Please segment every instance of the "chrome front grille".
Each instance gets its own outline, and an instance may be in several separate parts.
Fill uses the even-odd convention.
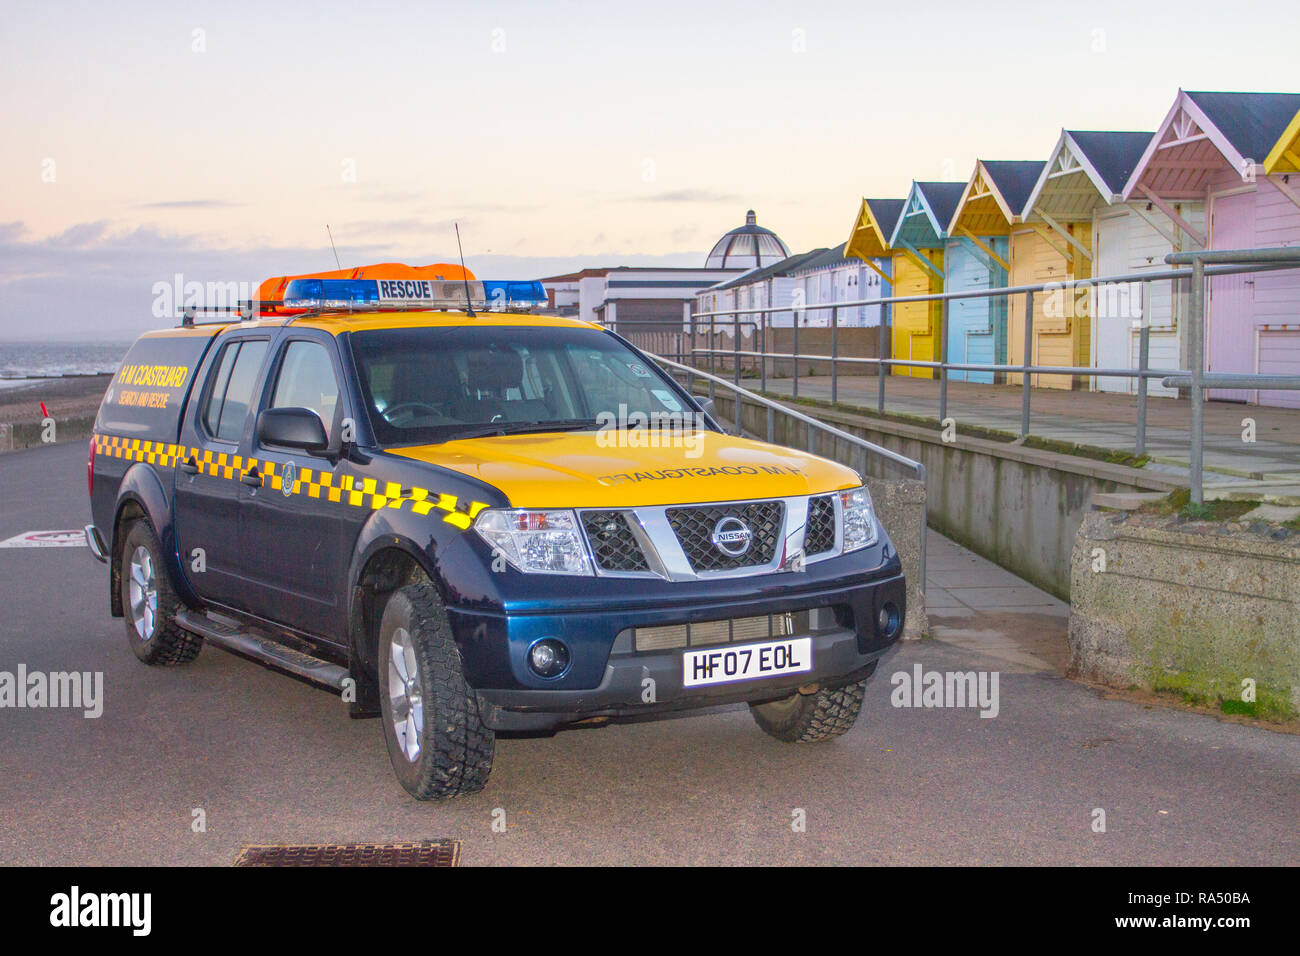
[[[811,556],[831,551],[835,545],[835,512],[833,496],[825,495],[809,499],[804,549],[805,554]]]
[[[809,611],[800,612],[641,628],[633,628],[633,646],[637,652],[642,652],[763,640],[807,632],[809,628]]]
[[[666,516],[693,570],[697,572],[730,570],[767,565],[776,558],[783,524],[784,506],[783,501],[759,501],[716,505],[671,507],[666,510]],[[750,534],[748,547],[741,554],[731,554],[715,540],[721,522],[726,518],[739,519]]]
[[[650,568],[645,554],[631,528],[627,514],[619,511],[586,511],[581,515],[597,567],[605,571],[626,572],[648,572]]]

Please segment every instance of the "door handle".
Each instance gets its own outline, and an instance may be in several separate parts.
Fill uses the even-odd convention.
[[[262,487],[263,483],[262,473],[254,469],[243,474],[240,479],[242,483],[251,487],[258,488]]]
[[[192,476],[198,474],[199,470],[196,459],[192,457],[182,462],[180,466],[179,465],[181,471]]]

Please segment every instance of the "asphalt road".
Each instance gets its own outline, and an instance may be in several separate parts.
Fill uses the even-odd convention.
[[[864,714],[852,732],[834,743],[792,747],[766,738],[743,709],[498,742],[496,766],[485,793],[438,805],[411,801],[392,778],[378,721],[351,721],[336,698],[208,647],[188,668],[147,668],[129,653],[121,621],[108,616],[106,572],[84,548],[0,549],[0,671],[102,670],[105,683],[104,713],[95,720],[67,710],[0,709],[0,864],[229,864],[244,843],[460,839],[463,864],[651,863],[1202,864],[1300,864],[1300,738],[1113,698],[1048,674],[1001,672],[999,716],[983,720],[975,710],[894,708],[888,676],[919,664],[938,671],[1000,668],[976,649],[929,641],[907,645],[885,662],[869,689]],[[75,444],[0,455],[0,539],[25,531],[79,527],[86,522],[85,445]],[[1094,807],[1106,812],[1106,833],[1092,832]],[[204,811],[207,832],[192,831],[195,809]],[[797,808],[806,812],[806,831],[791,829]],[[505,833],[492,827],[503,810]]]

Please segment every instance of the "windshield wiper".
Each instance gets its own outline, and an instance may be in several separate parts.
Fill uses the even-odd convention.
[[[443,442],[482,437],[558,431],[573,431],[599,427],[597,422],[591,419],[580,419],[576,418],[548,421],[486,423],[477,427],[472,427],[449,436]]]

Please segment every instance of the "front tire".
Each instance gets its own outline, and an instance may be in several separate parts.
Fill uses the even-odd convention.
[[[202,647],[202,638],[179,627],[173,618],[184,606],[173,590],[165,568],[161,546],[148,520],[140,519],[125,527],[120,553],[120,579],[121,599],[129,645],[139,660],[150,665],[168,665],[188,663],[196,658]]]
[[[863,703],[865,680],[832,690],[819,690],[810,694],[797,693],[788,698],[750,706],[751,713],[758,726],[767,734],[784,742],[805,743],[829,740],[841,736],[853,727],[857,720]]]
[[[479,791],[487,784],[494,756],[495,733],[482,724],[474,693],[465,680],[462,658],[453,637],[446,613],[434,587],[427,583],[407,586],[394,592],[385,606],[379,633],[379,684],[384,733],[394,771],[402,785],[416,800],[441,799]]]

